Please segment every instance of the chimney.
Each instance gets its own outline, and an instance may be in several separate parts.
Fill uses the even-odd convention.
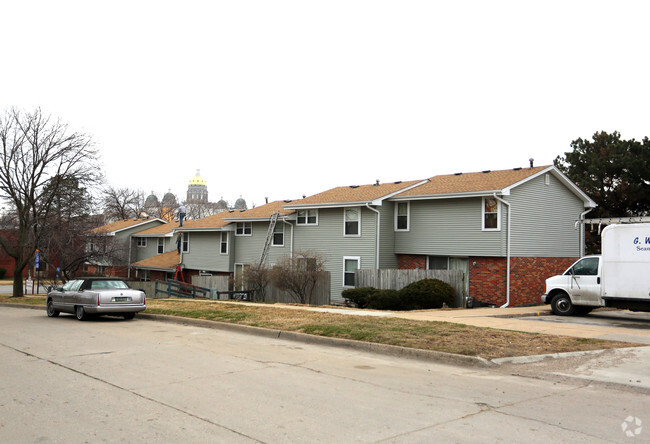
[[[265,203],[268,204],[268,199],[270,198],[266,197],[265,198]]]
[[[529,158],[530,168],[533,168],[534,166],[534,160],[533,158]]]

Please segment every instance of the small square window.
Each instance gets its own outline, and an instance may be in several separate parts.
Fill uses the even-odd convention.
[[[318,225],[318,209],[309,209],[307,210],[298,210],[297,215],[297,225]]]
[[[136,237],[137,247],[146,247],[147,245],[147,239],[142,237],[138,237],[137,239]]]
[[[252,223],[250,222],[238,222],[236,225],[236,230],[235,234],[238,236],[251,236],[252,234]]]

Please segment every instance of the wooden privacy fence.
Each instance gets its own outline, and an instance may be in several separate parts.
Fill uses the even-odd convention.
[[[216,291],[227,291],[230,289],[229,286],[230,276],[192,276],[191,280],[193,285],[201,287],[213,289]]]
[[[461,270],[433,270],[411,269],[357,269],[355,273],[355,279],[356,287],[373,287],[379,289],[388,289],[399,290],[411,283],[424,279],[438,279],[447,283],[453,287],[456,291],[456,307],[465,307],[465,273]]]
[[[309,304],[316,305],[330,305],[330,272],[321,272],[313,292],[311,300],[306,302]],[[300,303],[292,295],[285,291],[282,291],[278,289],[271,284],[269,284],[266,289],[265,302],[292,303]]]

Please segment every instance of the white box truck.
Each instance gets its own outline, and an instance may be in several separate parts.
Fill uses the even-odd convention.
[[[550,305],[554,315],[583,315],[598,307],[610,307],[640,311],[650,311],[650,224],[608,225],[602,232],[602,255],[583,257],[573,264],[564,274],[546,279],[546,291],[541,301]]]

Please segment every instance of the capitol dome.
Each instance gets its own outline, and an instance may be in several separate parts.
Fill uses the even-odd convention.
[[[208,197],[207,182],[200,175],[200,170],[197,169],[196,175],[189,181],[186,198],[186,203],[208,203]]]

